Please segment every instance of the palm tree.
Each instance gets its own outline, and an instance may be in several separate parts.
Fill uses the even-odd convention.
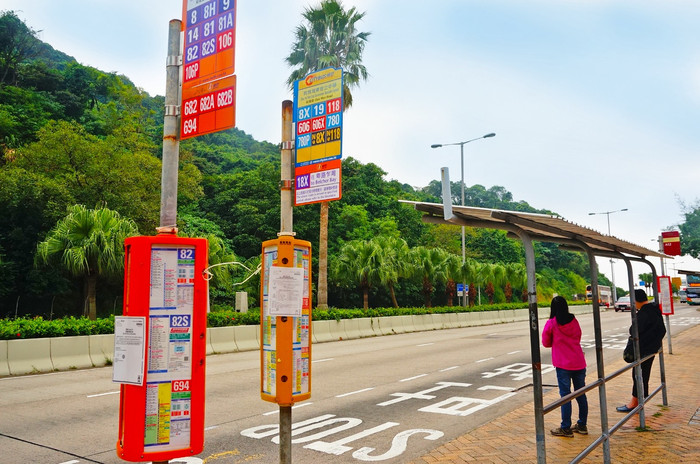
[[[480,265],[478,262],[470,258],[467,258],[462,266],[462,272],[464,281],[468,283],[468,296],[469,306],[474,306],[476,302],[477,289],[477,285],[475,284],[478,280]]]
[[[366,311],[369,307],[368,298],[370,287],[379,280],[378,275],[378,257],[379,251],[377,245],[371,241],[352,241],[346,243],[341,249],[338,258],[334,261],[333,272],[334,277],[337,281],[352,284],[356,284],[361,290],[363,297],[363,307]]]
[[[506,281],[507,281],[505,290],[506,302],[512,302],[513,293],[513,289],[521,289],[526,287],[527,279],[525,266],[519,263],[510,263],[506,265]]]
[[[83,277],[88,317],[92,320],[96,319],[96,285],[98,276],[103,277],[117,276],[123,272],[124,258],[124,239],[138,234],[137,227],[131,219],[123,218],[115,211],[105,208],[89,210],[84,205],[76,205],[68,208],[68,215],[59,221],[53,229],[47,234],[46,239],[38,244],[35,259],[36,264],[52,265],[61,267],[70,274]]]
[[[445,264],[446,289],[445,289],[447,300],[447,306],[452,306],[454,298],[457,294],[457,281],[460,281],[463,274],[463,268],[461,260],[462,259],[451,253],[446,256],[444,266]]]
[[[477,263],[476,269],[476,273],[475,282],[477,289],[484,287],[484,291],[487,292],[488,283],[493,281],[493,266],[488,263]],[[479,304],[480,302],[480,298],[479,296]]]
[[[370,33],[356,31],[356,24],[365,16],[365,12],[360,13],[353,7],[346,11],[339,0],[322,0],[317,8],[307,8],[302,15],[306,23],[297,27],[291,53],[286,59],[287,64],[293,69],[286,83],[292,88],[296,81],[302,79],[308,74],[327,67],[342,68],[344,73],[343,98],[344,109],[352,106],[353,100],[350,89],[358,86],[361,80],[367,80],[369,74],[362,62],[362,54]]]
[[[434,290],[434,284],[445,279],[444,264],[448,254],[444,250],[419,246],[412,249],[412,260],[414,267],[414,275],[422,280],[422,292],[424,296],[425,306],[428,308],[432,307],[431,296]]]
[[[293,69],[286,83],[292,88],[295,82],[303,78],[310,73],[329,67],[342,68],[344,73],[343,90],[343,111],[352,105],[353,100],[350,88],[358,86],[360,81],[368,79],[368,73],[362,62],[362,55],[369,33],[356,31],[356,23],[364,17],[365,13],[360,13],[353,7],[346,11],[339,0],[324,0],[315,8],[307,8],[302,15],[306,23],[297,27],[291,53],[286,59],[287,64]],[[320,231],[319,236],[317,308],[327,308],[327,256],[328,224],[328,202],[322,202],[320,214]]]
[[[408,261],[409,249],[406,242],[400,238],[381,236],[376,239],[371,240],[377,245],[377,254],[378,278],[381,284],[387,286],[389,290],[392,303],[395,308],[398,308],[398,303],[395,294],[395,286],[399,278],[407,277],[410,272]]]
[[[489,265],[491,269],[490,273],[492,277],[487,281],[485,293],[487,293],[489,300],[489,304],[493,304],[494,300],[495,292],[495,288],[501,287],[505,284],[506,280],[506,269],[504,265],[498,263],[494,263]]]

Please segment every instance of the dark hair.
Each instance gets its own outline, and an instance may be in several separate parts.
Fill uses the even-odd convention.
[[[648,297],[645,291],[641,289],[636,289],[634,293],[635,301],[637,302],[644,303],[648,302]]]
[[[574,317],[569,311],[568,304],[564,297],[559,296],[555,296],[552,300],[550,306],[550,319],[556,318],[558,325],[564,325],[572,321]]]

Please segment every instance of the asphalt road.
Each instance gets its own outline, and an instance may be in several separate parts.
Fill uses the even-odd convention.
[[[525,322],[480,327],[415,333],[313,345],[312,398],[293,407],[292,458],[297,463],[407,462],[533,399],[531,384],[529,333]],[[112,369],[102,368],[0,379],[0,463],[44,463],[48,464],[123,463],[115,454],[119,402],[118,385],[111,382]],[[209,463],[278,463],[278,405],[260,400],[260,354],[256,351],[207,357],[206,443],[204,452],[196,457],[170,461],[194,464]],[[601,313],[605,363],[619,360],[626,341],[631,314],[608,311]],[[696,308],[678,304],[671,323],[673,334],[700,323],[700,313]],[[595,368],[592,314],[578,317],[583,329],[583,342],[591,374]],[[548,349],[542,349],[544,388],[553,388],[556,382]]]

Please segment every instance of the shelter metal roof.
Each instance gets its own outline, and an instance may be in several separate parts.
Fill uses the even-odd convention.
[[[430,222],[500,229],[507,229],[507,224],[515,226],[526,232],[533,240],[559,242],[574,241],[583,242],[593,250],[594,254],[602,254],[619,253],[638,258],[655,257],[672,259],[673,257],[620,239],[616,237],[602,234],[592,229],[569,222],[559,216],[503,210],[452,205],[452,212],[454,217],[449,220],[443,219],[443,204],[398,200],[402,203],[413,205],[416,210],[423,212]]]

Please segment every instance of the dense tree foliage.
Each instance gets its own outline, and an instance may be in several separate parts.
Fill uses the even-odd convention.
[[[0,226],[0,315],[78,315],[83,309],[83,283],[71,267],[58,264],[42,243],[57,243],[68,219],[76,211],[109,211],[138,228],[139,234],[152,235],[159,219],[163,110],[163,96],[150,97],[123,76],[91,68],[37,40],[34,32],[9,11],[0,17],[0,65],[9,67],[0,85]],[[328,304],[337,307],[369,307],[451,305],[457,302],[456,283],[468,282],[470,304],[478,303],[479,291],[487,301],[519,300],[525,289],[523,247],[500,231],[466,228],[467,260],[462,265],[460,227],[422,223],[421,214],[398,199],[441,202],[438,180],[419,190],[389,178],[379,165],[345,157],[342,163],[343,186],[342,199],[330,203],[328,253],[332,272],[328,284]],[[247,290],[252,305],[259,303],[259,264],[262,241],[276,238],[280,225],[279,202],[279,149],[275,144],[257,141],[240,130],[233,129],[184,141],[180,144],[180,168],[178,192],[178,226],[182,235],[208,237],[210,248],[212,308],[232,307],[236,291]],[[586,290],[588,263],[580,254],[562,251],[554,245],[537,243],[538,295],[545,300],[555,292],[571,299]],[[501,209],[547,213],[515,200],[505,187],[467,186],[467,205]],[[107,272],[95,284],[95,307],[98,316],[120,312],[123,275]],[[318,270],[319,204],[294,208],[294,229],[298,237],[312,242],[313,274]],[[461,202],[459,182],[452,184],[453,203]],[[32,47],[11,52],[7,40]],[[682,230],[684,238],[693,236],[697,228]],[[697,210],[686,217],[690,227]]]
[[[695,258],[700,258],[700,202],[697,202],[694,206],[690,207],[683,205],[684,213],[684,222],[679,227],[681,235],[681,250],[683,254],[687,254]]]

